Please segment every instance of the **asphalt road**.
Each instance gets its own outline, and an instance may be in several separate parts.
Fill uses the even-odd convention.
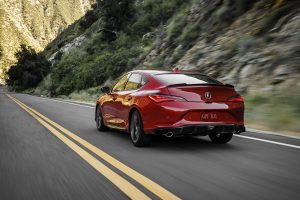
[[[71,149],[72,145],[63,140],[53,133],[56,132],[48,128],[22,108],[12,99],[7,96],[4,91],[0,90],[0,199],[88,199],[126,199],[131,198],[127,191],[134,191],[126,186],[123,191],[120,187],[130,185],[151,199],[159,199],[157,194],[164,189],[175,197],[186,199],[289,199],[298,199],[300,192],[300,140],[278,136],[247,132],[242,134],[248,138],[235,136],[229,144],[223,145],[212,144],[207,137],[185,138],[155,138],[152,146],[145,148],[137,148],[132,145],[128,134],[116,131],[98,132],[95,127],[93,107],[60,102],[49,99],[20,94],[10,94],[10,95],[36,111],[97,148],[105,152],[114,158],[152,181],[161,188],[157,189],[147,182],[143,185],[137,182],[137,175],[127,176],[121,163],[113,166],[105,157],[98,156],[97,152],[67,134],[67,137],[80,148]],[[127,182],[123,184],[110,174],[104,175],[105,170],[97,168],[99,161]],[[79,155],[78,151],[86,151],[88,155]],[[87,156],[97,158],[89,163]],[[65,132],[60,131],[65,136]],[[54,129],[59,131],[58,127]]]

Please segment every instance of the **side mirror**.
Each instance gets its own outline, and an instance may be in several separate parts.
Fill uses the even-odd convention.
[[[107,86],[103,86],[105,87],[101,87],[101,91],[106,94],[108,94],[110,92],[110,88]]]

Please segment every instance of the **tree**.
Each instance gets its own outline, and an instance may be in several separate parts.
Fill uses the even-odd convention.
[[[127,22],[131,21],[134,17],[134,0],[98,0],[97,3],[97,8],[101,13],[101,17],[103,21],[103,28],[102,32],[104,36],[104,38],[110,41],[116,39],[115,34],[126,26]]]
[[[44,55],[40,54],[38,54],[31,48],[24,45],[21,45],[20,50],[16,53],[17,63],[10,68],[6,73],[7,76],[6,81],[7,85],[11,87],[16,90],[23,90],[36,86],[47,74],[49,72],[51,63],[47,61],[47,60]]]
[[[98,20],[98,17],[95,11],[96,10],[91,10],[87,11],[86,15],[85,13],[84,19],[79,22],[80,27],[83,27],[81,28],[86,29],[91,26],[94,22]]]

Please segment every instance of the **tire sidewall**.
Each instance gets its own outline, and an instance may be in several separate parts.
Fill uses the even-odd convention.
[[[134,111],[130,119],[130,134],[131,140],[134,145],[138,147],[143,147],[148,146],[150,145],[151,137],[151,136],[145,134],[144,131],[143,126],[143,122],[140,113],[138,111]],[[140,128],[139,134],[136,140],[133,139],[132,132],[132,126],[134,125],[133,121],[135,116],[139,121],[139,130]]]
[[[138,143],[139,140],[141,136],[143,129],[142,122],[139,114],[138,111],[134,111],[131,117],[130,124],[130,133],[131,139],[134,144]],[[135,126],[135,116],[137,121],[138,119],[139,121],[139,127],[140,131],[139,131],[136,139],[133,138],[132,131],[132,126]]]
[[[100,106],[98,106],[96,112],[96,126],[99,131],[106,130],[106,126],[104,124],[103,118]],[[100,118],[101,116],[101,120]]]

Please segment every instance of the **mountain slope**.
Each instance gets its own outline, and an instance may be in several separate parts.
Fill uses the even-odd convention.
[[[245,93],[270,92],[292,86],[299,89],[300,60],[299,56],[300,48],[300,2],[296,0],[222,0],[210,1],[206,0],[188,1],[179,0],[173,1],[148,0],[144,1],[136,1],[132,7],[136,16],[128,23],[126,27],[116,32],[116,40],[112,42],[103,41],[103,21],[98,15],[103,11],[98,7],[74,24],[66,31],[49,44],[45,52],[53,63],[52,78],[52,87],[56,88],[56,94],[67,94],[75,90],[79,90],[103,84],[110,77],[115,78],[123,72],[133,68],[166,68],[170,69],[175,66],[188,70],[194,70],[206,73],[227,83],[234,84],[239,91]],[[77,32],[73,30],[80,28],[80,23],[88,21],[87,19],[92,19],[85,27],[85,31]]]
[[[95,0],[7,0],[0,0],[0,47],[2,54],[0,62],[1,70],[5,69],[16,61],[14,55],[20,44],[25,44],[34,48],[35,50],[40,51],[62,31],[69,25],[84,15],[94,1]]]

